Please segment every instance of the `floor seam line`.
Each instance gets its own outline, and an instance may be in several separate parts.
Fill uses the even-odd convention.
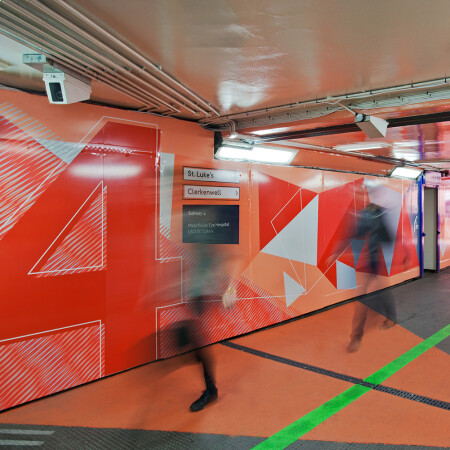
[[[332,378],[369,388],[374,390],[403,398],[446,410],[450,410],[450,403],[442,400],[435,399],[395,388],[376,383],[369,382],[357,377],[344,374],[308,364],[300,362],[262,351],[228,341],[221,342],[221,344],[227,347],[231,348],[284,364],[300,368],[305,370]]]

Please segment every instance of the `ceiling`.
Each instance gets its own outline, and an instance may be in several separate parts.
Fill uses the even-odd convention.
[[[450,75],[450,28],[448,24],[450,5],[449,0],[347,0],[343,3],[332,0],[127,0],[1,0],[0,5],[0,70],[0,84],[36,93],[46,93],[41,72],[22,63],[23,53],[41,53],[60,67],[89,77],[92,81],[91,102],[198,121],[205,127],[226,131],[236,129],[244,136],[265,128],[276,141],[279,133],[347,125],[354,122],[354,111],[381,117],[389,121],[399,117],[434,116],[434,122],[421,124],[420,120],[389,128],[385,138],[370,140],[361,132],[346,132],[344,127],[337,133],[311,137],[305,134],[288,138],[297,145],[321,146],[339,152],[356,152],[370,158],[393,158],[412,163],[431,163],[438,168],[449,168],[450,158],[450,85],[446,77]],[[379,147],[367,148],[367,141],[375,141]],[[341,147],[350,144],[360,144],[359,148]]]

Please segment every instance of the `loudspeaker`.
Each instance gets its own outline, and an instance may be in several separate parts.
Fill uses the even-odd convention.
[[[57,104],[68,104],[87,100],[90,98],[91,90],[91,86],[90,81],[88,82],[83,81],[68,74],[63,72],[51,72],[45,73],[43,75],[43,80],[45,83],[47,95],[50,103]]]
[[[385,137],[387,129],[388,122],[383,119],[373,116],[369,116],[358,114],[355,119],[356,124],[368,137],[373,138]]]

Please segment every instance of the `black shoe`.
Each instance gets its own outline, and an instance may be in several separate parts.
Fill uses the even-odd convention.
[[[204,391],[203,391],[202,395],[196,401],[191,404],[190,409],[192,412],[196,412],[201,410],[208,404],[218,399],[218,393],[217,389],[213,390],[208,390],[208,389]]]

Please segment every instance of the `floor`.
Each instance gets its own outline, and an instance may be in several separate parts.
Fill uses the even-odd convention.
[[[322,312],[210,346],[216,365],[219,400],[198,413],[191,413],[188,406],[203,390],[200,368],[190,360],[189,354],[150,364],[0,413],[0,447],[6,448],[35,447],[53,449],[249,449],[253,448],[326,449],[435,449],[450,448],[450,323],[450,269],[437,274],[426,274],[425,278],[406,283],[381,294],[367,296],[359,302],[347,303]],[[361,346],[354,352],[348,352],[354,310],[367,307],[368,312]],[[382,295],[391,295],[396,305],[398,324],[388,329],[379,328],[384,323]]]

